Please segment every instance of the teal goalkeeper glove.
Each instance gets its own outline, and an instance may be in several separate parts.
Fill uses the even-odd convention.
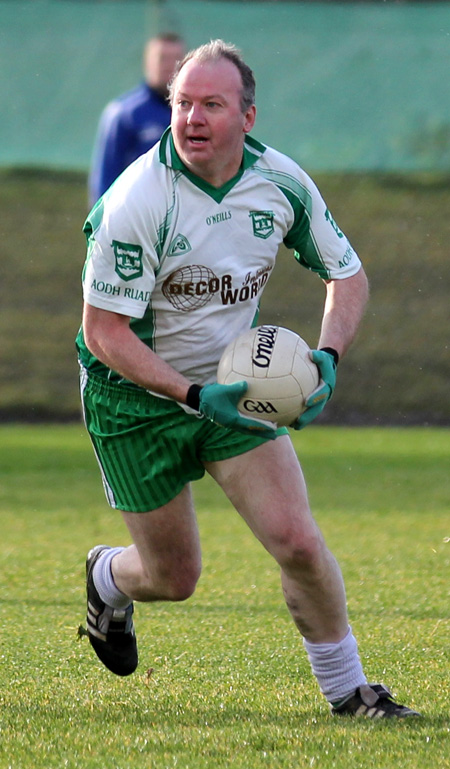
[[[330,348],[323,348],[325,349],[311,351],[311,360],[318,366],[320,377],[320,381],[318,386],[306,400],[306,409],[303,414],[290,426],[297,430],[301,430],[312,422],[321,412],[332,396],[336,383],[336,371],[339,358],[338,353]]]
[[[246,417],[237,410],[237,404],[248,388],[248,382],[241,381],[228,385],[224,385],[216,383],[206,385],[201,388],[197,385],[191,385],[186,401],[188,405],[193,407],[210,420],[224,427],[230,428],[239,432],[269,439],[275,439],[277,435],[277,425],[270,422]]]

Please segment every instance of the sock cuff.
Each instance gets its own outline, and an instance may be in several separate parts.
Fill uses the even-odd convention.
[[[324,659],[332,656],[336,659],[342,658],[353,651],[357,649],[357,644],[352,632],[352,628],[349,626],[346,634],[341,641],[334,643],[313,643],[303,639],[304,646],[309,656],[320,657]]]
[[[102,553],[94,566],[93,573],[93,582],[102,601],[113,608],[120,609],[125,608],[131,603],[131,599],[119,590],[116,585],[113,576],[111,566],[112,559],[118,554],[125,550],[123,546],[122,547],[109,548]]]
[[[334,643],[315,644],[304,640],[304,645],[308,655],[312,670],[318,682],[321,691],[329,702],[336,702],[354,691],[357,687],[367,683],[362,667],[358,652],[357,643],[350,626],[346,635],[341,641]]]

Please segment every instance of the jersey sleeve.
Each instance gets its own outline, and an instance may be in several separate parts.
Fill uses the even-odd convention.
[[[296,194],[291,194],[291,202],[294,212],[294,221],[284,240],[286,247],[294,249],[295,258],[305,267],[317,273],[325,280],[332,280],[350,277],[358,272],[361,266],[360,260],[345,234],[340,230],[315,184],[306,173],[299,169],[299,187],[295,188]]]
[[[136,318],[142,318],[150,302],[155,282],[155,273],[159,266],[158,245],[158,216],[161,205],[150,208],[145,192],[147,187],[139,168],[146,160],[142,157],[126,170],[119,181],[98,201],[87,218],[84,228],[87,241],[87,256],[83,274],[83,294],[85,302],[99,308]]]

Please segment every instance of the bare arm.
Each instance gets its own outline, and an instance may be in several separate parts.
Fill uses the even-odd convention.
[[[184,403],[191,382],[176,371],[143,343],[131,329],[129,325],[130,318],[126,316],[100,309],[86,303],[84,307],[83,320],[83,328],[86,345],[91,352],[103,363],[126,378],[146,389],[163,394],[177,401]]]
[[[350,346],[356,334],[366,306],[369,294],[367,278],[362,266],[358,273],[352,277],[327,282],[327,292],[318,348],[329,347],[335,349],[341,358]]]
[[[313,350],[311,354],[312,359],[318,366],[320,377],[319,385],[306,400],[306,409],[292,425],[297,430],[302,429],[311,423],[321,412],[333,393],[336,382],[336,366],[331,360],[331,356],[321,350],[321,348],[330,348],[338,353],[340,357],[345,353],[356,335],[368,298],[368,282],[364,272],[361,267],[357,274],[348,278],[326,282],[327,292],[322,322],[321,332],[318,344],[319,350]]]

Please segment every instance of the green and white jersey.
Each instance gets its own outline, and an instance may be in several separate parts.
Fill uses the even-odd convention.
[[[359,258],[334,221],[315,184],[293,160],[247,136],[240,170],[236,176],[218,190],[190,172],[177,156],[169,128],[156,146],[129,166],[90,213],[84,228],[88,242],[88,253],[83,276],[84,300],[91,305],[131,317],[131,327],[140,338],[173,367],[192,381],[204,384],[215,380],[218,361],[225,346],[253,324],[263,291],[273,271],[280,243],[292,248],[299,262],[325,279],[340,279],[354,275],[360,268]],[[122,381],[88,352],[80,332],[77,341],[81,363],[87,368],[103,376]]]

